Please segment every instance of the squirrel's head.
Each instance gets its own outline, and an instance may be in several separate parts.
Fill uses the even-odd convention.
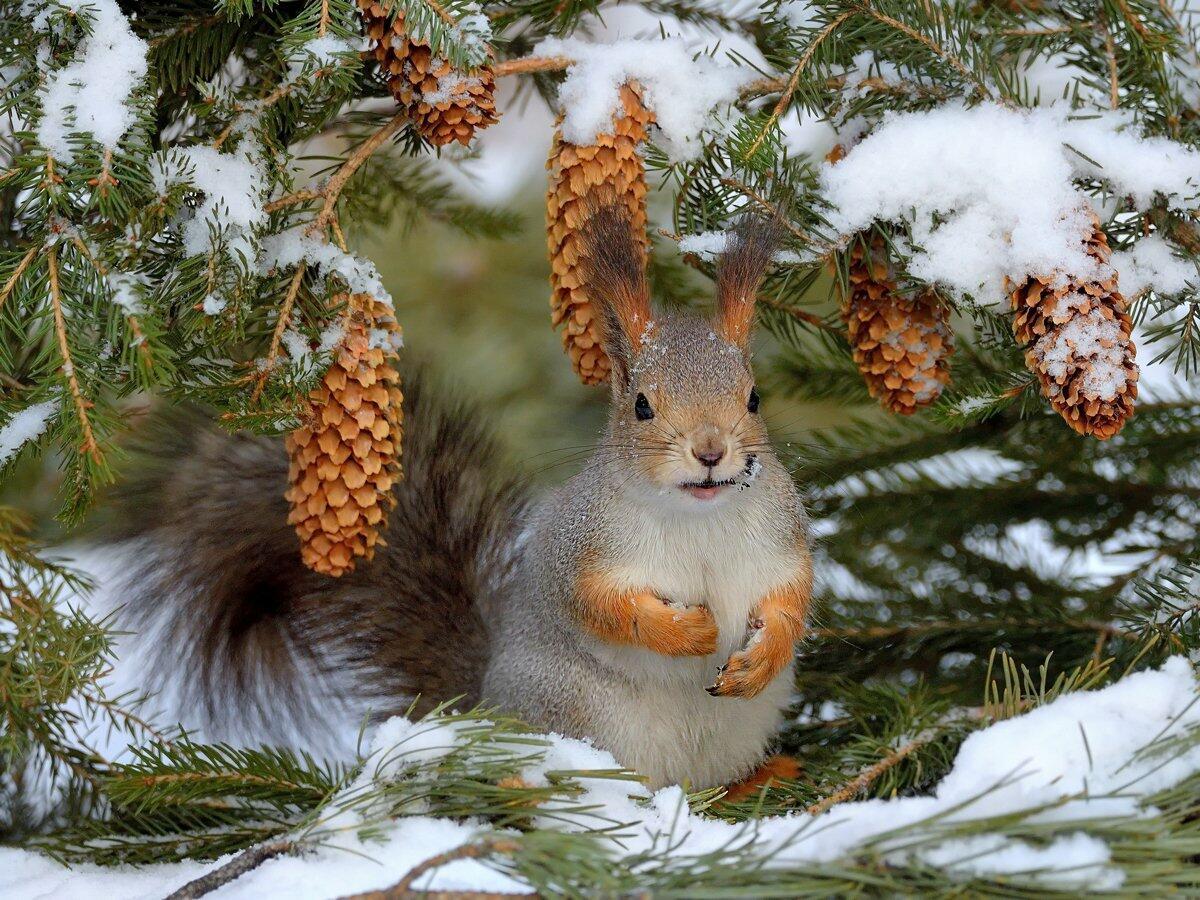
[[[629,470],[631,482],[677,498],[683,503],[704,506],[750,488],[760,472],[762,455],[771,453],[750,363],[750,342],[756,293],[775,246],[776,222],[748,216],[741,221],[717,267],[717,312],[709,319],[692,314],[666,315],[653,313],[645,273],[644,253],[623,211],[611,204],[592,210],[585,228],[584,271],[603,347],[611,363],[612,407],[606,444],[609,455]]]

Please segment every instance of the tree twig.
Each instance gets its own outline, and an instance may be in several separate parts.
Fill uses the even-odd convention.
[[[208,894],[229,883],[274,857],[292,852],[299,846],[293,840],[280,840],[255,846],[239,854],[228,862],[208,873],[185,884],[167,896],[164,900],[193,900]]]
[[[785,304],[773,298],[761,296],[758,297],[757,303],[783,313],[799,321],[833,334],[841,335],[840,330],[828,324],[825,320],[818,316],[793,306]]]
[[[889,26],[924,46],[946,62],[966,79],[976,85],[983,93],[985,97],[991,97],[991,93],[986,84],[956,56],[952,54],[934,40],[900,21],[868,6],[860,4],[858,8],[859,12]]]
[[[127,311],[125,317],[134,335],[135,344],[149,368],[153,366],[153,355],[145,341],[145,335],[136,316]],[[73,234],[71,238],[72,242],[94,269],[102,278],[107,275],[107,268],[96,259],[82,239],[78,234]]]
[[[767,121],[745,155],[750,158],[766,139],[767,135],[789,105],[803,71],[814,56],[817,49],[840,25],[852,16],[853,12],[845,12],[830,22],[815,36],[798,61],[780,97]]]
[[[469,843],[431,857],[415,866],[402,878],[392,886],[384,889],[343,896],[340,900],[402,900],[419,897],[429,900],[440,898],[460,900],[500,900],[504,898],[525,898],[538,897],[538,893],[507,893],[464,891],[437,892],[414,889],[415,882],[427,873],[459,860],[477,859],[498,855],[510,855],[518,851],[520,844],[508,837],[487,837],[473,843]]]
[[[398,130],[408,117],[407,113],[402,111],[398,113],[361,144],[334,174],[319,192],[324,198],[323,206],[317,216],[307,229],[308,234],[318,234],[329,222],[334,213],[338,199],[347,182],[353,175],[380,146]]]
[[[806,808],[807,813],[814,816],[821,815],[832,807],[853,798],[884,774],[921,747],[931,742],[935,735],[930,731],[920,735],[892,751],[882,759],[862,771],[836,791]]]
[[[49,276],[49,289],[56,337],[64,371],[80,425],[84,441],[79,451],[89,454],[95,463],[99,463],[102,459],[87,412],[88,403],[84,398],[75,371],[66,334],[65,319],[62,308],[57,255],[57,247],[52,245],[49,249],[47,256]]]
[[[564,56],[537,57],[533,56],[497,62],[492,67],[493,75],[498,78],[513,75],[539,72],[562,71],[574,64],[575,60]]]
[[[1112,34],[1103,15],[1097,17],[1096,26],[1102,33],[1109,75],[1109,92],[1110,108],[1115,111],[1119,106],[1119,85],[1118,66]]]
[[[2,308],[8,297],[23,274],[32,261],[41,246],[35,242],[21,259],[11,275],[0,290],[0,308]]]
[[[251,403],[256,403],[263,391],[267,380],[276,362],[282,338],[290,319],[291,312],[298,294],[307,266],[302,260],[298,264],[284,299],[272,337],[267,357],[257,377],[255,387],[251,396]]]

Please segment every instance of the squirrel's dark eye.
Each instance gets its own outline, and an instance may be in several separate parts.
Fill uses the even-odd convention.
[[[760,398],[756,388],[752,388],[747,403],[747,408],[750,413],[757,413],[760,405]]]
[[[654,413],[647,398],[640,392],[636,398],[634,407],[636,418],[643,421],[654,418]]]

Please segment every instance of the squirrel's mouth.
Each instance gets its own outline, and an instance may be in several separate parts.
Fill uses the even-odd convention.
[[[743,468],[736,476],[722,480],[715,480],[710,477],[697,481],[680,482],[679,488],[699,500],[706,501],[714,498],[726,488],[732,487],[743,483],[743,479],[753,474],[757,458],[755,454],[749,455]]]

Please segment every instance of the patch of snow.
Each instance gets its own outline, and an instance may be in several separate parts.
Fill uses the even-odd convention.
[[[1177,255],[1169,244],[1159,235],[1155,234],[1140,239],[1131,250],[1113,252],[1110,263],[1120,274],[1119,282],[1122,292],[1128,297],[1135,297],[1152,288],[1160,295],[1169,296],[1181,293],[1192,284],[1200,283],[1195,263]]]
[[[43,434],[58,407],[58,400],[52,399],[29,406],[13,415],[0,429],[0,466],[6,464],[27,442],[35,440]]]
[[[330,33],[313,39],[295,48],[288,56],[286,81],[290,84],[299,81],[305,72],[338,65],[344,62],[357,62],[361,51],[367,49],[368,43],[366,37],[356,40],[338,37]]]
[[[727,231],[707,231],[683,236],[679,241],[678,246],[681,253],[693,254],[703,259],[710,260],[714,259],[728,249],[731,234]]]
[[[303,225],[262,239],[262,251],[259,260],[260,271],[264,273],[276,268],[288,268],[304,261],[326,275],[336,274],[343,279],[351,293],[364,293],[390,305],[393,299],[384,286],[379,273],[372,261],[342,251],[331,243],[305,234]]]
[[[1075,186],[1075,178],[1100,178],[1144,206],[1158,193],[1175,206],[1187,204],[1200,187],[1200,154],[1166,139],[1138,137],[1124,115],[1103,113],[1087,119],[1071,119],[1060,109],[1010,110],[990,103],[967,109],[954,103],[931,111],[886,116],[881,124],[839,162],[822,168],[823,194],[832,206],[828,220],[843,236],[857,232],[875,222],[908,221],[914,237],[908,269],[915,276],[984,302],[1004,303],[1006,278],[1018,282],[1029,276],[1056,273],[1081,280],[1102,279],[1108,270],[1087,254],[1080,238],[1090,230],[1089,199]]]
[[[610,132],[613,117],[620,109],[619,90],[624,83],[635,80],[642,87],[644,103],[653,111],[660,134],[658,142],[674,162],[694,159],[701,153],[705,133],[721,130],[715,113],[730,106],[737,99],[739,88],[753,77],[753,73],[697,52],[682,39],[646,40],[626,40],[605,44],[551,38],[542,42],[532,51],[537,55],[570,57],[573,61],[560,88],[558,100],[564,117],[561,128],[564,139],[578,145],[592,144],[600,133]]]
[[[1120,326],[1116,321],[1105,318],[1100,307],[1093,304],[1086,313],[1071,316],[1064,326],[1047,332],[1032,345],[1031,352],[1041,363],[1047,374],[1059,384],[1063,384],[1082,370],[1083,374],[1080,390],[1087,398],[1111,401],[1124,389],[1129,374],[1125,366],[1126,342]],[[1066,295],[1059,300],[1059,306],[1072,302],[1072,295]],[[1086,303],[1089,299],[1085,296],[1077,302]]]
[[[263,193],[270,184],[265,172],[248,150],[225,154],[209,146],[194,146],[172,150],[152,161],[151,172],[156,190],[163,195],[174,185],[181,184],[203,193],[203,199],[194,212],[184,220],[182,228],[184,251],[188,256],[206,255],[212,250],[212,231],[226,242],[230,253],[247,260],[254,259],[253,233],[266,222]]]
[[[68,164],[73,161],[74,154],[69,137],[72,133],[88,133],[105,149],[113,149],[135,121],[136,113],[127,101],[148,72],[146,42],[134,34],[115,0],[59,0],[58,6],[72,10],[87,20],[90,32],[79,44],[71,61],[64,66],[47,73],[42,96],[43,111],[35,132],[39,144],[60,161]],[[52,7],[26,3],[25,8],[47,13]]]
[[[808,0],[786,0],[779,6],[777,14],[780,19],[794,28],[812,28],[819,24],[817,16],[818,12]]]
[[[146,276],[136,273],[110,272],[106,277],[107,284],[112,293],[112,300],[128,314],[135,315],[144,311],[140,293],[149,286],[150,281]]]

